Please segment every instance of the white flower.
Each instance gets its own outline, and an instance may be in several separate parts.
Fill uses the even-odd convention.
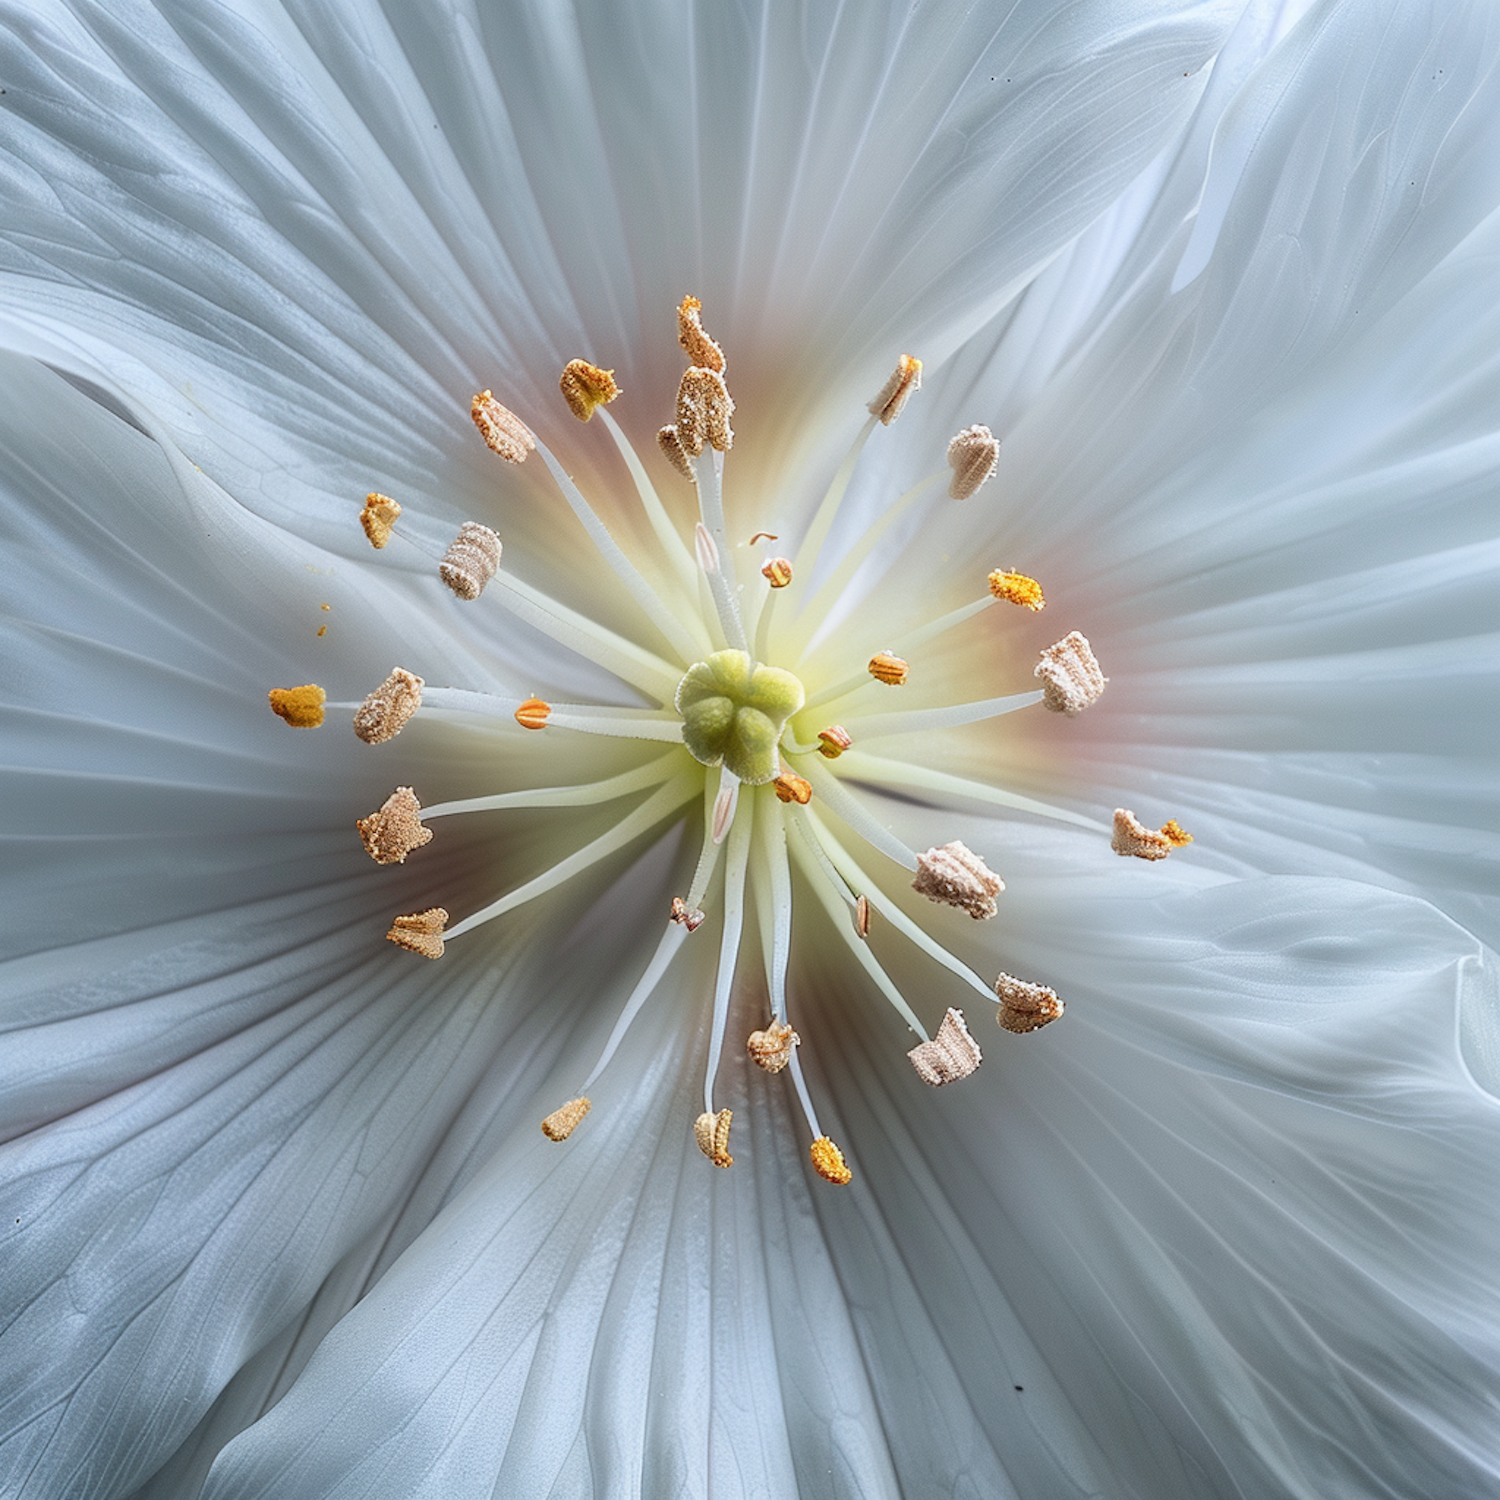
[[[991,1495],[1468,1497],[1494,1488],[1499,1044],[1493,986],[1493,597],[1500,80],[1488,6],[1317,6],[1290,34],[1257,7],[860,5],[244,3],[29,0],[0,12],[0,400],[7,806],[0,1312],[0,1487],[19,1496]],[[402,785],[428,804],[598,779],[609,739],[459,723],[436,696],[389,744],[277,723],[265,690],[315,681],[352,706],[397,664],[444,688],[642,710],[605,661],[579,661],[486,595],[461,603],[436,581],[437,556],[465,519],[502,534],[501,592],[525,584],[660,653],[536,458],[508,469],[479,443],[465,407],[488,386],[556,449],[638,566],[670,566],[600,421],[575,425],[554,383],[575,356],[616,370],[621,426],[640,448],[669,417],[683,364],[670,320],[689,291],[727,353],[735,414],[719,560],[758,528],[798,545],[895,356],[921,356],[925,387],[855,466],[832,546],[857,549],[959,435],[984,425],[1002,442],[996,475],[967,501],[923,490],[889,529],[825,633],[777,625],[806,682],[836,682],[853,647],[910,656],[918,707],[1029,690],[1039,651],[1079,629],[1111,678],[1099,702],[890,741],[906,797],[859,789],[866,816],[994,919],[906,907],[1024,1013],[1052,986],[1069,1012],[1037,1037],[968,1022],[984,1065],[938,1092],[902,1055],[914,1040],[846,956],[874,952],[929,1032],[962,992],[890,933],[849,945],[797,898],[790,1003],[809,1100],[856,1170],[842,1189],[813,1175],[793,1077],[726,1060],[712,1102],[735,1111],[734,1169],[714,1172],[693,1142],[714,1022],[721,913],[712,911],[649,996],[564,1145],[537,1130],[600,1052],[691,875],[700,835],[634,843],[424,962],[381,941],[391,915],[443,905],[466,917],[620,821],[621,807],[447,816],[403,864],[371,864],[352,826]],[[1042,580],[1046,615],[999,603],[920,653],[905,646],[995,569]],[[1193,847],[1150,865],[1109,853],[1111,811],[1188,825]],[[769,1022],[757,943],[745,957],[733,1039]],[[356,517],[372,488],[403,504],[390,547],[372,553]],[[1074,827],[954,794],[948,776],[1061,808]],[[654,454],[646,462],[684,539],[691,490]],[[928,1071],[965,1072],[973,1057],[956,1022]],[[958,845],[1005,875],[998,894]]]

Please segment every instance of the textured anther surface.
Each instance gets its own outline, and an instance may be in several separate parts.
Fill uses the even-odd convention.
[[[461,599],[471,601],[479,597],[498,569],[502,554],[502,544],[497,534],[490,528],[474,521],[465,521],[447,550],[439,567],[439,575],[447,587]]]
[[[852,1179],[852,1173],[846,1163],[839,1147],[828,1137],[820,1136],[811,1143],[810,1154],[814,1168],[822,1178],[837,1185],[847,1185]]]
[[[588,422],[597,407],[609,404],[621,394],[612,370],[605,370],[580,359],[574,359],[566,365],[559,379],[559,388],[572,413],[581,421]]]
[[[383,549],[389,541],[395,521],[400,517],[403,508],[395,500],[378,492],[369,492],[360,515],[360,521],[368,540],[375,549]]]
[[[733,1111],[726,1108],[715,1113],[705,1112],[698,1116],[694,1124],[694,1136],[700,1150],[716,1167],[727,1168],[733,1164],[733,1159],[728,1150],[728,1143]]]
[[[947,461],[953,472],[948,492],[951,499],[969,499],[994,473],[998,463],[999,443],[986,425],[974,425],[957,433],[950,441],[947,451]]]
[[[988,868],[983,860],[959,840],[933,848],[918,856],[918,871],[911,887],[932,901],[960,908],[977,920],[993,917],[998,909],[994,897],[1005,889],[1003,881]]]
[[[1084,710],[1101,696],[1108,681],[1104,675],[1086,637],[1075,630],[1041,653],[1033,674],[1042,681],[1045,708],[1072,716]]]
[[[356,825],[367,853],[379,864],[403,863],[410,852],[432,841],[433,832],[422,824],[420,803],[411,787],[397,787],[377,811],[357,821]]]
[[[524,462],[529,452],[535,450],[535,438],[527,426],[512,412],[495,399],[491,391],[487,389],[473,396],[471,404],[471,417],[488,447],[505,461],[517,464]]]
[[[387,935],[387,940],[433,961],[442,957],[444,952],[443,934],[449,916],[445,908],[433,907],[418,913],[396,916]]]
[[[1166,859],[1174,848],[1191,841],[1174,821],[1159,830],[1153,830],[1141,824],[1132,811],[1125,809],[1115,809],[1111,847],[1119,855],[1154,860]]]
[[[567,1102],[546,1116],[541,1123],[541,1129],[548,1139],[557,1142],[565,1141],[592,1109],[591,1101],[586,1097],[579,1097]]]
[[[920,389],[922,361],[902,353],[895,368],[877,396],[868,404],[868,410],[887,426],[896,420],[912,394]]]
[[[679,341],[688,357],[690,365],[703,368],[722,375],[726,365],[722,348],[704,330],[701,319],[702,305],[698,298],[688,295],[678,307]]]
[[[747,1041],[747,1052],[752,1061],[764,1071],[775,1074],[781,1072],[791,1060],[793,1050],[801,1041],[792,1026],[774,1021],[766,1029],[752,1031]]]
[[[396,666],[379,687],[371,692],[354,715],[353,726],[355,734],[367,744],[383,743],[395,737],[420,707],[424,679],[402,668]]]
[[[685,453],[697,457],[707,445],[723,453],[733,445],[733,433],[728,421],[734,410],[734,404],[721,375],[711,369],[691,367],[682,376],[677,398],[675,428],[676,438]]]
[[[271,689],[268,693],[268,701],[273,712],[292,728],[317,728],[324,722],[326,697],[325,691],[317,684],[305,684],[291,689]]]
[[[907,1054],[918,1076],[928,1085],[939,1086],[970,1076],[978,1067],[982,1059],[980,1048],[969,1033],[962,1012],[950,1006],[935,1037],[911,1049]]]
[[[870,660],[867,669],[872,677],[883,684],[897,686],[905,684],[909,669],[907,661],[887,651],[877,652]]]
[[[1045,986],[1024,981],[1002,972],[993,985],[1000,1004],[996,1019],[1001,1028],[1015,1034],[1025,1034],[1043,1027],[1063,1014],[1064,1006],[1055,991]]]

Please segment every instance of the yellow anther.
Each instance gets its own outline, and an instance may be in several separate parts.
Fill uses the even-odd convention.
[[[1041,611],[1046,605],[1042,589],[1036,580],[1020,573],[1004,570],[994,570],[987,577],[989,589],[994,598],[1021,606],[1035,612]]]
[[[701,909],[689,907],[683,898],[674,896],[671,903],[670,920],[683,926],[690,933],[696,930],[705,919],[705,914]]]
[[[813,792],[812,785],[798,774],[784,769],[771,783],[777,797],[782,803],[794,803],[805,805],[810,802]]]
[[[871,926],[872,910],[871,905],[866,895],[861,894],[856,899],[854,909],[854,924],[856,933],[862,940],[867,939]]]
[[[536,446],[534,435],[519,418],[496,400],[490,390],[484,390],[473,397],[471,404],[471,417],[487,445],[500,457],[511,463],[521,464]]]
[[[818,738],[820,742],[819,753],[829,759],[836,759],[853,745],[852,737],[843,726],[835,724],[819,731]]]
[[[580,359],[574,359],[566,365],[559,379],[560,389],[572,413],[581,421],[587,422],[597,407],[608,404],[622,393],[614,380],[612,370],[605,370]]]
[[[704,330],[701,320],[702,304],[698,298],[688,295],[678,307],[679,341],[686,353],[691,365],[707,369],[721,375],[725,368],[725,359],[722,349]]]
[[[792,580],[793,573],[790,561],[782,556],[768,560],[760,570],[772,589],[786,588]]]
[[[847,1185],[852,1179],[852,1173],[839,1149],[830,1138],[823,1136],[811,1142],[810,1153],[814,1168],[823,1179],[838,1185]]]
[[[382,549],[387,545],[396,521],[402,513],[402,507],[393,499],[378,492],[369,492],[360,515],[360,522],[371,545],[376,549]]]
[[[691,461],[678,436],[676,425],[668,425],[659,429],[657,436],[658,444],[663,454],[678,472],[692,483],[696,477]]]
[[[971,497],[996,471],[1000,444],[986,425],[974,425],[957,433],[950,441],[947,451],[947,462],[953,471],[948,493],[951,498],[961,500]]]
[[[1074,630],[1041,653],[1033,675],[1043,682],[1044,705],[1047,709],[1072,716],[1084,710],[1101,696],[1108,681],[1104,675],[1086,637]]]
[[[1016,1034],[1025,1034],[1043,1027],[1063,1014],[1064,1006],[1053,989],[1024,981],[1002,972],[997,977],[994,988],[1000,1004],[996,1019],[1001,1028]]]
[[[533,697],[522,702],[515,712],[515,719],[521,727],[530,730],[540,730],[546,728],[551,712],[551,706],[546,701]]]
[[[918,856],[918,871],[911,888],[933,901],[963,909],[975,920],[992,918],[998,909],[994,897],[1005,889],[1004,882],[987,867],[983,859],[958,840],[940,847],[935,847]]]
[[[733,1159],[728,1150],[728,1144],[732,1115],[732,1110],[724,1109],[716,1113],[706,1112],[698,1116],[694,1125],[694,1136],[700,1150],[717,1167],[726,1168],[732,1165]]]
[[[443,934],[448,918],[448,912],[439,906],[418,913],[396,916],[386,936],[389,941],[429,959],[435,960],[441,958],[444,952]]]
[[[868,410],[879,418],[883,425],[890,425],[900,414],[910,396],[920,388],[922,361],[903,353],[899,358],[895,368],[880,392],[868,405]]]
[[[502,542],[493,530],[479,523],[466,520],[447,550],[439,567],[440,578],[461,600],[476,600],[498,569],[502,553]]]
[[[325,690],[315,684],[307,684],[287,689],[276,688],[269,691],[268,700],[272,711],[292,728],[319,727],[324,721]]]
[[[1153,830],[1142,825],[1130,810],[1115,809],[1111,846],[1120,856],[1133,856],[1149,860],[1165,859],[1174,848],[1194,841],[1173,819],[1159,830]]]
[[[975,1071],[982,1060],[980,1048],[969,1033],[961,1011],[950,1007],[935,1037],[916,1046],[907,1053],[918,1076],[929,1085],[938,1086],[967,1077]]]
[[[675,427],[676,437],[685,453],[697,457],[708,445],[719,451],[728,451],[734,441],[729,419],[734,410],[734,404],[721,375],[710,369],[694,366],[684,373],[678,390]]]
[[[889,685],[904,685],[908,672],[908,662],[887,651],[882,651],[875,654],[868,663],[868,671],[877,681]]]
[[[358,820],[356,825],[367,853],[379,864],[403,863],[410,852],[432,841],[433,832],[421,823],[421,806],[411,787],[398,787],[374,814]]]
[[[561,1142],[566,1140],[592,1109],[591,1101],[586,1097],[580,1097],[569,1101],[546,1116],[541,1123],[542,1132],[552,1141]]]
[[[383,743],[395,737],[420,707],[424,679],[400,667],[396,667],[379,687],[369,694],[354,715],[353,728],[359,738],[369,744]]]
[[[793,1050],[800,1042],[799,1036],[790,1026],[774,1021],[767,1029],[752,1031],[747,1041],[747,1052],[753,1062],[763,1070],[773,1074],[782,1071],[791,1059]]]

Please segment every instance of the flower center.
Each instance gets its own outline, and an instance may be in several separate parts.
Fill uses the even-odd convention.
[[[787,670],[754,663],[746,652],[727,648],[690,667],[677,688],[674,703],[683,720],[682,737],[687,750],[701,765],[720,766],[745,785],[760,786],[776,778],[780,763],[779,745],[788,719],[801,708],[806,697],[801,682]]]

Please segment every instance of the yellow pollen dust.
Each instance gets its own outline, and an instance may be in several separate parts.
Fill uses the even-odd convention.
[[[522,702],[515,712],[515,719],[521,727],[530,730],[542,730],[547,726],[552,706],[543,700],[533,697]]]
[[[1002,972],[996,979],[994,988],[1000,1004],[996,1019],[999,1026],[1014,1034],[1026,1034],[1041,1028],[1062,1015],[1065,1007],[1055,992],[1046,986],[1024,981]]]
[[[389,541],[395,523],[402,513],[402,507],[393,499],[378,492],[369,492],[359,518],[368,540],[375,549],[383,549]]]
[[[319,727],[324,721],[325,714],[326,692],[314,683],[287,689],[276,688],[269,691],[268,700],[272,711],[292,728]]]
[[[557,1142],[566,1141],[574,1130],[592,1109],[591,1101],[586,1097],[580,1097],[569,1101],[546,1116],[541,1123],[541,1129],[548,1139]]]
[[[784,769],[771,783],[777,797],[782,803],[808,804],[812,798],[813,790],[809,782],[795,773]]]
[[[446,908],[434,907],[418,913],[400,915],[394,918],[390,929],[386,935],[389,941],[431,960],[442,958],[444,951],[443,933],[448,919]]]
[[[698,297],[686,296],[678,307],[679,340],[691,364],[722,375],[726,362],[721,346],[711,338],[703,328],[701,319],[702,305]]]
[[[367,853],[379,864],[403,863],[410,852],[432,841],[433,832],[421,823],[421,806],[411,787],[398,787],[374,813],[357,821],[356,825]]]
[[[760,570],[772,589],[786,588],[791,582],[793,575],[791,561],[781,556],[767,561]]]
[[[819,731],[818,738],[820,742],[819,753],[827,759],[836,759],[853,745],[853,738],[843,726],[835,724]]]
[[[1173,819],[1157,831],[1143,826],[1131,811],[1124,809],[1115,809],[1111,845],[1116,854],[1152,860],[1164,859],[1177,847],[1193,842],[1192,836],[1186,833]]]
[[[581,359],[574,359],[566,365],[559,379],[560,389],[572,413],[581,421],[588,422],[597,407],[608,404],[621,394],[612,370],[604,370]]]
[[[733,1159],[728,1150],[728,1144],[733,1111],[726,1108],[715,1113],[705,1112],[698,1116],[693,1127],[696,1142],[702,1152],[716,1167],[727,1168],[733,1164]]]
[[[810,1153],[814,1168],[822,1178],[837,1185],[847,1185],[852,1179],[852,1172],[845,1162],[841,1151],[829,1137],[822,1136],[811,1142]]]
[[[1036,580],[1016,572],[1004,570],[996,570],[989,573],[987,580],[990,592],[994,598],[1021,606],[1034,612],[1039,612],[1046,607],[1042,589]]]
[[[908,662],[887,651],[882,651],[875,654],[868,663],[868,670],[871,676],[878,681],[887,685],[899,686],[905,683],[908,673]]]
[[[879,393],[868,405],[868,410],[887,426],[897,419],[909,398],[920,388],[922,361],[902,353],[894,370]]]
[[[535,450],[535,438],[527,426],[513,413],[496,400],[489,389],[476,393],[471,402],[471,417],[488,447],[505,461],[515,464],[524,462],[529,452]]]
[[[353,730],[361,740],[370,744],[384,743],[395,737],[420,708],[424,679],[400,667],[395,667],[383,683],[369,694],[354,715]]]
[[[1186,831],[1175,820],[1170,820],[1161,827],[1160,833],[1172,843],[1174,847],[1180,847],[1194,842],[1193,836]]]

